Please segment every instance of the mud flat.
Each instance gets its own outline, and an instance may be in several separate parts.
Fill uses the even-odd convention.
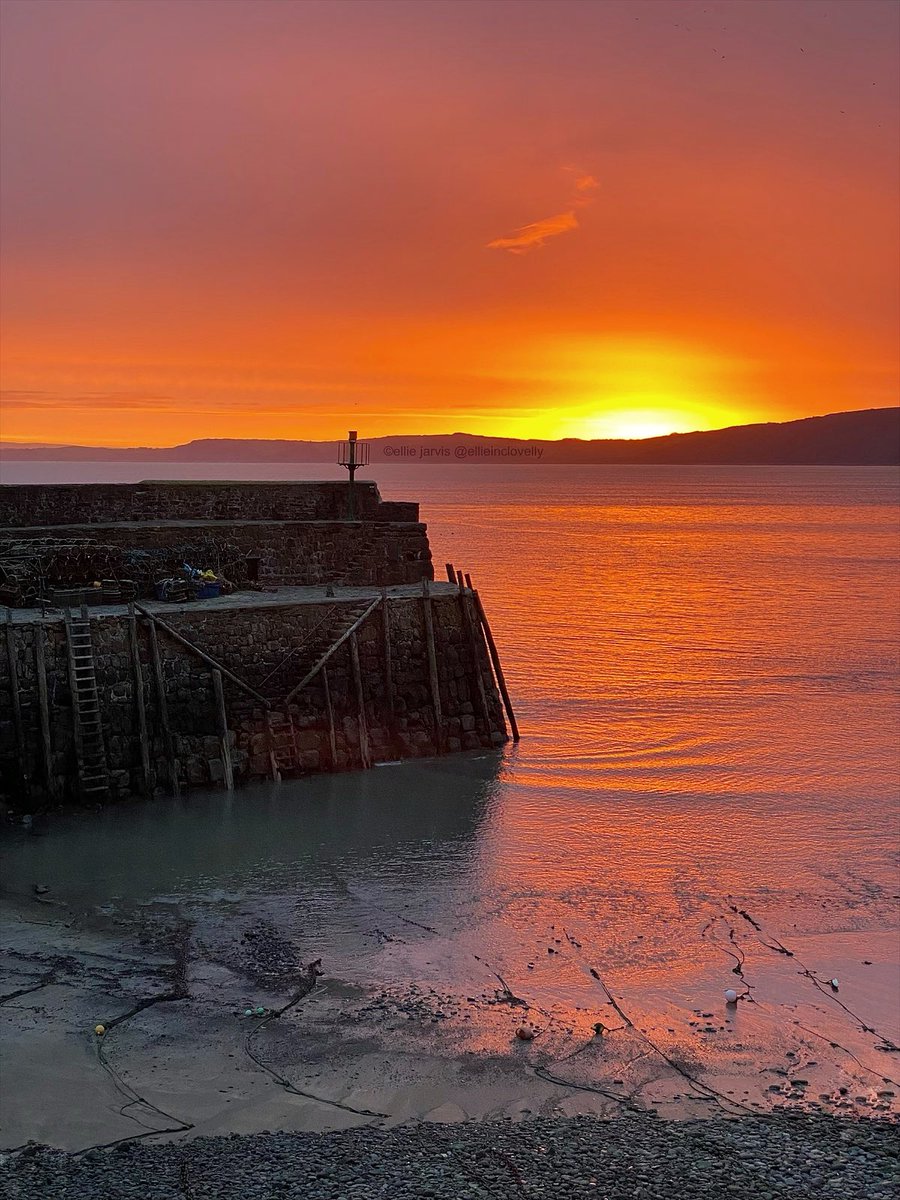
[[[38,1141],[71,1153],[122,1140],[182,1141],[276,1130],[293,1133],[545,1118],[739,1120],[781,1112],[879,1121],[898,1114],[900,1095],[896,991],[895,900],[886,887],[841,875],[829,890],[742,888],[731,895],[678,878],[674,888],[629,886],[626,876],[587,868],[566,876],[562,862],[543,891],[523,871],[517,836],[504,851],[500,831],[513,820],[497,784],[505,759],[476,753],[245,790],[231,799],[216,793],[42,819],[4,831],[0,1005],[3,1064],[1,1149]],[[544,837],[541,861],[571,851]],[[527,1024],[536,1034],[529,1042],[515,1036]]]
[[[457,986],[439,987],[410,971],[448,952],[433,927],[369,904],[367,933],[390,977],[379,984],[361,976],[347,955],[329,960],[310,912],[305,934],[258,906],[248,912],[227,895],[202,916],[162,897],[131,912],[111,906],[78,913],[50,893],[7,897],[4,907],[3,1118],[0,1189],[15,1200],[53,1197],[158,1200],[261,1200],[298,1193],[313,1200],[572,1197],[770,1200],[890,1200],[898,1167],[896,1054],[869,1029],[848,1047],[848,1019],[837,1042],[807,1025],[751,1032],[757,1001],[742,1002],[751,1017],[739,1040],[720,1014],[700,1012],[667,1041],[663,1025],[679,1019],[660,1006],[654,1013],[613,988],[591,1006],[546,1006],[526,988],[527,964],[514,974],[477,951],[456,962]],[[556,972],[585,952],[571,936],[548,938]],[[525,1021],[538,1031],[530,1043],[515,1037]],[[698,1053],[696,1039],[719,1047]]]
[[[597,992],[590,1006],[543,1000],[526,966],[509,973],[478,951],[451,961],[443,988],[412,970],[449,952],[437,935],[415,920],[370,908],[368,936],[387,977],[375,983],[352,959],[322,949],[311,915],[306,934],[289,930],[276,912],[246,911],[226,896],[201,918],[160,899],[127,914],[120,909],[77,916],[63,903],[38,895],[8,899],[4,906],[4,989],[0,1014],[3,1044],[3,1148],[39,1141],[72,1152],[137,1138],[191,1139],[274,1130],[315,1132],[354,1127],[388,1129],[409,1123],[589,1116],[597,1118],[747,1118],[788,1109],[799,1114],[879,1120],[897,1116],[896,1051],[873,1028],[854,1034],[847,1014],[831,1002],[799,1017],[772,1019],[772,982],[764,999],[745,998],[734,1016],[712,1011],[676,1014],[654,995],[641,1001],[616,989],[597,971],[585,973]],[[583,950],[570,937],[548,958],[578,964]],[[537,1033],[530,1042],[515,1036],[525,1024]]]

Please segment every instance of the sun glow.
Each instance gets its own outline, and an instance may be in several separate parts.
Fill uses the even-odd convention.
[[[760,412],[756,364],[752,360],[696,344],[644,336],[610,335],[535,347],[525,370],[536,384],[553,394],[553,405],[534,418],[528,432],[532,436],[553,438],[608,439],[641,439],[681,432],[719,428],[757,420]]]
[[[566,435],[588,439],[645,439],[710,427],[701,415],[687,414],[675,404],[653,408],[629,408],[601,413],[572,422],[572,432]]]

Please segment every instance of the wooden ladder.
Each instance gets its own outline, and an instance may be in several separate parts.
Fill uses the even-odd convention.
[[[105,792],[109,790],[109,776],[103,734],[99,697],[96,679],[89,617],[86,608],[82,607],[80,615],[76,615],[70,610],[66,610],[65,616],[70,684],[72,696],[73,715],[79,785],[82,794]]]
[[[280,781],[282,772],[299,770],[299,753],[296,740],[296,733],[292,715],[288,712],[270,711],[267,715],[269,738],[269,752],[273,779]]]

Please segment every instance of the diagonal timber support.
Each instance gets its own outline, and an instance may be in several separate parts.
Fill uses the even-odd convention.
[[[156,615],[136,602],[134,606],[137,612],[168,634],[212,668],[221,672],[222,676],[229,680],[268,709],[271,708],[271,702],[261,695],[247,683],[222,664],[210,656]]]
[[[313,679],[333,655],[360,627],[377,608],[382,602],[383,597],[379,595],[368,607],[365,611],[325,652],[303,678],[284,698],[282,703],[286,704]]]

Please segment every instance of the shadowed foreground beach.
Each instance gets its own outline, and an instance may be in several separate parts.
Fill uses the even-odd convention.
[[[74,1156],[34,1146],[0,1164],[0,1181],[11,1200],[46,1200],[50,1197],[120,1200],[131,1196],[147,1200],[261,1200],[283,1195],[301,1195],[309,1200],[489,1197],[493,1200],[526,1200],[531,1197],[672,1200],[789,1200],[889,1200],[899,1170],[897,1128],[885,1120],[858,1121],[793,1113],[741,1119],[662,1123],[638,1115],[610,1123],[583,1118],[457,1125],[416,1125],[388,1131],[358,1130],[315,1135],[282,1133],[202,1139],[179,1145],[148,1146],[126,1143],[115,1149]]]

